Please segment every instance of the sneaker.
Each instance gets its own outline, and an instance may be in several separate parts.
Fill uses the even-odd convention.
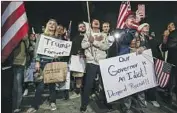
[[[159,107],[160,107],[159,103],[156,101],[152,101],[150,102],[154,105],[152,106]]]
[[[28,94],[28,89],[25,89],[24,94],[23,92],[23,96],[27,96]]]
[[[55,103],[51,103],[51,110],[53,111],[57,109],[56,104]]]
[[[70,99],[74,99],[80,97],[80,94],[78,94],[74,93],[74,94],[70,96]]]
[[[22,110],[20,109],[16,109],[15,108],[14,113],[18,113]]]
[[[26,113],[35,113],[36,112],[35,108],[29,108]]]
[[[85,113],[87,109],[87,106],[81,106],[80,108],[80,112],[83,113]]]

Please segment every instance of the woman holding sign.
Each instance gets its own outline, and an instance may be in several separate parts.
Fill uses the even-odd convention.
[[[42,94],[44,90],[44,85],[43,78],[42,74],[38,74],[36,77],[37,81],[38,79],[38,84],[36,90],[34,100],[32,104],[32,108],[28,109],[27,113],[32,113],[37,112],[35,111],[39,108],[42,98]],[[35,54],[36,66],[35,64],[36,71],[41,72],[41,70],[43,70],[45,65],[48,63],[52,62],[53,60],[53,58],[51,57],[39,54],[36,53],[38,48],[39,48],[39,44],[40,38],[39,36],[37,39],[35,50]],[[51,19],[47,22],[45,30],[43,35],[45,36],[54,37],[55,37],[55,32],[57,27],[57,23],[56,20],[52,19]],[[56,103],[56,98],[55,83],[51,83],[53,84],[49,84],[50,96],[50,102],[51,110],[55,110],[57,109],[56,106],[55,101]]]

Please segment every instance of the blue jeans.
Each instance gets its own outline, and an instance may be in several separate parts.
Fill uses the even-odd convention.
[[[23,85],[24,72],[25,68],[24,66],[14,66],[13,69],[14,76],[13,87],[13,109],[19,109],[22,101],[23,89],[22,85]]]
[[[38,109],[41,103],[42,99],[42,94],[44,90],[44,87],[45,85],[43,81],[42,81],[38,83],[35,94],[34,100],[32,106],[33,108]],[[50,98],[50,103],[56,103],[56,92],[55,87],[56,87],[55,83],[50,83],[52,84],[48,84],[50,93],[50,97],[49,100]],[[40,65],[42,66],[40,67],[43,71],[45,65],[48,63],[52,62],[52,60],[41,59]]]

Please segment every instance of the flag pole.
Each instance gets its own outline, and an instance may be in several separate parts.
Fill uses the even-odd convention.
[[[89,27],[89,31],[91,29],[90,22],[90,17],[89,4],[87,0],[86,4],[87,2],[87,11],[88,17]]]
[[[35,34],[34,28],[32,26],[32,33]]]
[[[89,5],[88,1],[86,1],[87,7],[88,20],[89,24],[89,34],[91,37],[91,27],[90,14]],[[92,46],[92,44],[90,45],[91,47],[91,53],[94,58],[94,56]],[[90,37],[89,36],[89,38],[90,38]]]

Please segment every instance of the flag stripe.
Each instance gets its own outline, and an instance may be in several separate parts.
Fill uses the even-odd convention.
[[[124,28],[125,24],[125,19],[126,21],[125,16],[128,14],[126,13],[130,13],[128,12],[132,10],[131,9],[130,2],[128,1],[126,2],[122,2],[120,8],[118,17],[117,22],[117,27],[115,28],[120,28],[120,29]]]
[[[8,18],[4,24],[2,28],[1,34],[2,38],[6,32],[11,26],[12,25],[13,25],[20,16],[25,13],[25,9],[23,4],[22,4],[16,9],[17,10],[13,12]]]
[[[162,87],[164,86],[164,82],[166,78],[166,74],[164,72],[163,75],[161,78],[162,78],[160,84],[161,88]]]
[[[24,36],[25,37],[28,31],[28,24],[26,21],[25,25],[24,23],[22,27],[21,25],[21,28],[16,32],[15,37],[14,35],[11,39],[1,52],[1,56],[2,58],[1,59],[3,63],[8,56],[18,44],[21,40]]]
[[[2,27],[9,16],[22,4],[24,3],[22,2],[11,2],[5,10],[2,16],[1,24],[1,28]]]
[[[120,21],[121,16],[122,18],[122,13],[125,11],[126,7],[125,5],[121,5],[121,9],[119,13],[118,21]]]
[[[157,73],[160,73],[160,68],[162,68],[162,61],[161,63],[159,59],[158,61],[160,63],[156,66],[158,66],[157,69]],[[161,74],[158,74],[158,78],[159,76]]]
[[[10,3],[10,1],[5,1],[7,2],[2,2],[1,5],[1,17],[7,7]]]
[[[26,13],[25,13],[17,20],[16,21],[11,27],[10,27],[2,38],[2,46],[1,51],[5,46],[14,36],[25,23],[27,22]]]
[[[170,73],[172,66],[171,64],[170,66],[170,64],[158,59],[157,59],[155,63],[155,70],[157,78],[157,82],[159,85],[159,86],[163,88],[164,87],[167,85],[170,77]]]
[[[162,81],[163,76],[162,68],[163,66],[162,61],[161,64],[159,67],[160,67],[159,72],[159,81]],[[160,76],[161,74],[162,76]]]
[[[125,17],[123,16],[125,16],[127,12],[126,13],[127,7],[125,7],[125,8],[122,15],[121,14],[121,18],[120,18],[118,26],[119,26],[123,25],[121,24],[125,22],[123,21]]]
[[[164,87],[163,85],[164,88],[167,84],[169,80],[170,75],[168,74],[166,79],[164,83]]]

